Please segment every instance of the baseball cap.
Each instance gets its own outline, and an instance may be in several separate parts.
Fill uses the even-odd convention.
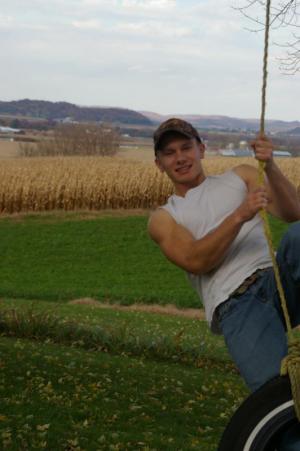
[[[177,132],[191,139],[193,138],[197,139],[201,143],[203,143],[196,129],[189,123],[181,119],[177,118],[172,118],[167,120],[160,124],[160,125],[155,132],[153,136],[155,153],[159,150],[159,146],[164,135],[169,132]]]

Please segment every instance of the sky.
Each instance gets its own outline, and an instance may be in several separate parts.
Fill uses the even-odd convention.
[[[191,114],[222,115],[244,118],[256,118],[260,116],[263,43],[264,35],[259,26],[244,17],[235,7],[243,5],[243,0],[0,0],[0,91],[0,100],[16,100],[25,98],[56,101],[65,101],[88,106],[112,106],[166,114]],[[267,115],[268,119],[300,120],[300,73],[293,76],[284,74],[280,71],[278,58],[283,55],[283,49],[275,44],[288,42],[290,29],[272,29],[269,67]],[[256,11],[248,11],[252,16],[263,20],[263,12],[256,7]]]

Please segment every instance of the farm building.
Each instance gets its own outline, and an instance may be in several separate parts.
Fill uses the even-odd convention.
[[[218,152],[221,156],[240,157],[246,157],[253,156],[253,152],[251,150],[247,149],[222,149]],[[286,151],[281,151],[275,150],[272,154],[276,157],[290,157],[292,156],[290,152]]]

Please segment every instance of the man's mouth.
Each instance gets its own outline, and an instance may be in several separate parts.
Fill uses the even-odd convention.
[[[176,169],[176,173],[177,172],[181,174],[184,174],[188,172],[190,169],[192,165],[186,165],[182,166]]]

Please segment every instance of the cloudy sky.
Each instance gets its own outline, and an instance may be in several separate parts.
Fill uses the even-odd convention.
[[[1,63],[0,78],[1,100],[15,100],[23,98],[40,99],[56,101],[64,100],[83,105],[114,106],[172,114],[180,113],[225,115],[238,117],[257,118],[260,114],[260,98],[262,66],[263,33],[249,31],[245,28],[256,29],[256,25],[245,19],[233,6],[241,5],[244,0],[0,0],[0,59]],[[300,120],[300,75],[288,76],[280,72],[277,58],[284,51],[272,44],[270,62],[267,116],[274,119]],[[271,42],[284,42],[288,39],[287,30],[273,30]],[[250,13],[260,18],[260,10]]]

